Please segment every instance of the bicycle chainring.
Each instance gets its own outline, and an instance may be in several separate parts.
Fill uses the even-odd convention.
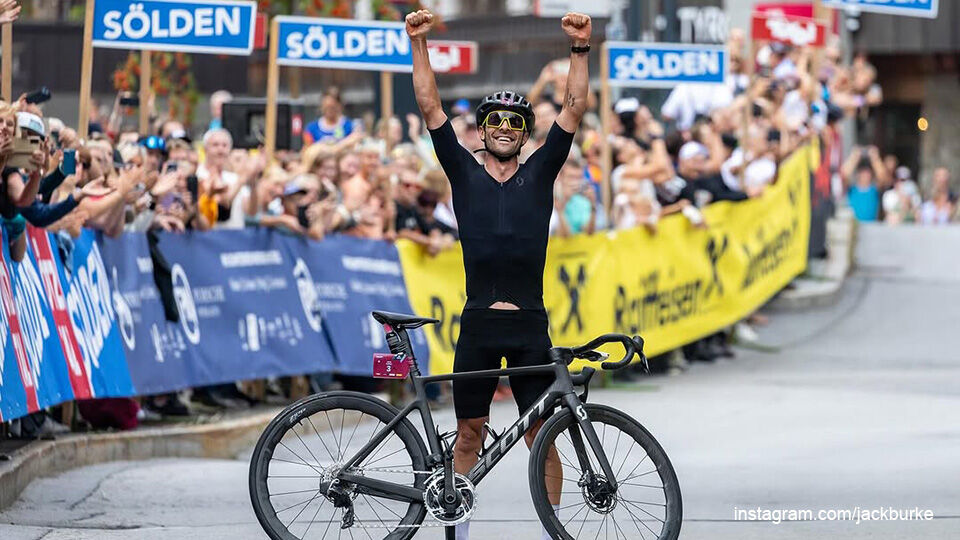
[[[461,496],[461,502],[452,515],[448,515],[442,504],[444,485],[444,474],[443,469],[435,472],[427,479],[424,490],[424,502],[429,514],[435,519],[447,526],[454,525],[464,522],[470,518],[474,512],[476,501],[475,487],[469,479],[458,473],[454,473],[454,486]]]

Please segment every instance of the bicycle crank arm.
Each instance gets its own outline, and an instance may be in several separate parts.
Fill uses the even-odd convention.
[[[402,485],[354,474],[346,473],[341,473],[338,478],[343,482],[357,485],[354,492],[404,502],[422,502],[424,497],[424,493],[422,489]]]

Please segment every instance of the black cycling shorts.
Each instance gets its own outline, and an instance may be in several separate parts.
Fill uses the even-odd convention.
[[[508,368],[550,363],[548,352],[551,346],[546,312],[542,310],[465,309],[461,315],[459,336],[455,352],[454,373],[501,368],[501,359],[506,358]],[[453,381],[453,395],[457,419],[479,418],[489,416],[490,406],[498,381],[497,377]],[[510,376],[511,389],[521,414],[534,404],[536,400],[553,382],[553,375],[547,373],[531,375]]]

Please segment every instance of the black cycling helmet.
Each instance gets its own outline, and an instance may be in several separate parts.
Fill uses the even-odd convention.
[[[481,101],[476,110],[476,118],[478,125],[482,126],[488,113],[495,110],[507,110],[515,112],[523,116],[526,124],[526,131],[532,132],[535,121],[535,116],[532,105],[521,95],[512,91],[502,90],[486,97]]]

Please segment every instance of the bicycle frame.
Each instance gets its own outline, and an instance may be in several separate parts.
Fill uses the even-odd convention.
[[[411,360],[410,374],[416,398],[385,426],[353,457],[343,465],[343,469],[354,467],[372,453],[389,434],[395,426],[415,410],[419,410],[430,451],[427,462],[431,468],[443,463],[443,450],[440,436],[432,418],[432,413],[425,398],[424,388],[426,383],[517,375],[553,373],[555,378],[552,384],[519,419],[503,433],[496,443],[480,454],[478,462],[465,476],[476,486],[522,437],[534,422],[558,405],[567,408],[577,419],[579,430],[572,428],[570,433],[582,471],[594,471],[586,451],[580,432],[584,434],[611,488],[616,489],[615,475],[603,451],[598,437],[574,388],[574,384],[587,384],[594,371],[588,368],[578,375],[571,375],[565,364],[555,363],[545,365],[429,376],[422,377],[415,361]],[[370,493],[400,501],[422,501],[424,490],[366,477],[359,474],[341,473],[338,478],[364,488]]]

